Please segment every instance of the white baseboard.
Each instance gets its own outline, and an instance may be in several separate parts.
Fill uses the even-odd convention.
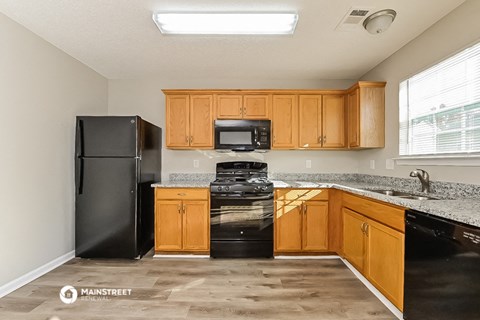
[[[175,254],[156,254],[152,257],[155,258],[210,258],[210,255],[202,255],[186,254],[182,255],[182,254],[175,255]]]
[[[0,287],[0,298],[5,296],[23,286],[43,275],[54,269],[75,257],[75,249],[41,266],[15,279]]]
[[[280,256],[275,256],[274,259],[287,260],[306,259],[339,259],[341,258],[337,255],[323,255],[303,256],[296,256],[278,255]]]
[[[395,315],[398,319],[403,320],[403,313],[392,304],[386,297],[367,280],[357,269],[346,260],[342,258],[341,259],[344,263],[354,274],[379,300]]]

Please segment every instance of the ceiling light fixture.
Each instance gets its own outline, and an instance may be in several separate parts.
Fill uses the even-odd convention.
[[[211,34],[215,34],[219,35],[226,34],[255,35],[272,35],[293,34],[298,20],[298,15],[294,13],[171,13],[157,12],[153,14],[153,19],[157,26],[163,34],[194,34],[198,35]]]
[[[371,34],[376,34],[381,33],[387,30],[393,22],[396,16],[396,11],[389,9],[385,9],[374,13],[366,18],[363,23],[364,28]]]

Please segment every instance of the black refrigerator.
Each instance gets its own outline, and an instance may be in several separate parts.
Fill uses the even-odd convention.
[[[161,168],[161,129],[137,116],[78,116],[76,120],[75,181],[75,251],[77,257],[90,258],[140,258],[153,247],[154,231],[154,191],[150,184],[160,180]]]

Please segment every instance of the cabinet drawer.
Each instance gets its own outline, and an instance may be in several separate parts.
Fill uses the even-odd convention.
[[[382,223],[399,231],[404,232],[405,228],[404,219],[405,214],[404,211],[405,209],[400,207],[374,201],[361,197],[346,193],[343,193],[343,206],[362,214],[367,217]]]
[[[275,199],[280,201],[291,200],[307,201],[308,200],[328,200],[328,189],[300,189],[294,188],[296,189],[281,188],[283,189],[275,189]]]
[[[203,200],[207,200],[209,196],[209,189],[205,188],[156,188],[156,199],[174,199]]]

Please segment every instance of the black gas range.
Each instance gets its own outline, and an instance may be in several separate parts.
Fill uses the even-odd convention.
[[[268,180],[267,176],[268,168],[266,163],[246,161],[218,163],[216,169],[216,180],[210,184],[211,198],[211,236],[210,256],[216,258],[240,258],[273,257],[273,183]]]

